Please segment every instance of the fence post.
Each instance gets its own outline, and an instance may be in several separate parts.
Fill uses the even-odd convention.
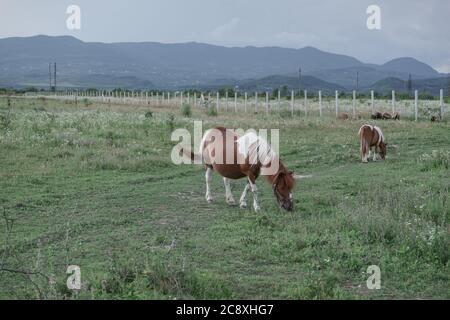
[[[270,113],[269,112],[269,95],[267,91],[266,93],[266,114]]]
[[[237,93],[235,90],[234,95],[234,110],[236,114],[237,112]]]
[[[335,92],[335,102],[336,114],[336,118],[338,118],[339,112],[339,95],[337,89]]]
[[[374,113],[374,92],[375,91],[371,90],[371,105],[372,113]]]
[[[307,104],[308,100],[307,95],[307,90],[304,90],[304,108],[305,118],[307,115]]]
[[[356,115],[356,90],[353,90],[353,94],[352,107],[353,118],[355,119]]]
[[[188,90],[187,97],[187,103],[190,104],[190,93]]]
[[[294,92],[292,89],[291,94],[291,115],[294,116]]]
[[[396,101],[395,90],[392,90],[392,112],[394,115],[395,111],[395,103]]]
[[[443,92],[445,90],[441,89],[440,89],[440,119],[443,120],[444,112],[444,106],[443,95],[444,97]]]
[[[196,108],[197,106],[197,98],[195,90],[193,93],[193,107]]]
[[[248,95],[246,91],[245,93],[244,102],[244,111],[246,114],[247,110],[247,99]]]
[[[318,93],[319,97],[319,116],[322,117],[322,93],[320,89]]]
[[[418,90],[415,90],[415,101],[414,105],[415,109],[415,120],[417,123],[418,119]]]
[[[217,113],[219,112],[220,100],[219,102],[220,97],[219,92],[217,92],[216,97],[216,109]]]
[[[259,112],[258,111],[258,94],[259,93],[255,92],[255,113]]]
[[[225,100],[226,104],[225,105],[225,110],[227,113],[228,109],[228,90],[226,90],[225,95]]]
[[[183,104],[183,91],[181,91],[180,94],[180,106],[184,105]]]

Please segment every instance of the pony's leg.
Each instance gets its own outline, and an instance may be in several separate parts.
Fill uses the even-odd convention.
[[[360,152],[361,150],[361,156],[362,162],[366,163],[367,161],[368,163],[367,156],[367,155],[369,151],[367,147],[367,143],[365,141],[361,141]]]
[[[378,160],[377,159],[378,149],[376,145],[374,148],[373,156],[373,160],[374,162]]]
[[[260,210],[259,204],[258,203],[258,192],[257,187],[255,181],[252,182],[250,178],[249,177],[249,182],[253,196],[253,205],[255,212],[259,212]]]
[[[360,151],[361,161],[364,162],[364,147],[362,142],[360,146]]]
[[[227,204],[232,205],[236,204],[232,194],[231,189],[230,183],[230,179],[224,177],[223,179],[225,187],[226,195],[226,200]]]
[[[205,175],[206,185],[206,199],[208,203],[211,203],[213,200],[213,198],[211,194],[210,185],[212,181],[213,168],[207,167]]]
[[[245,209],[247,206],[247,200],[246,202],[247,193],[249,188],[249,184],[247,181],[247,183],[242,194],[240,198],[240,208]]]

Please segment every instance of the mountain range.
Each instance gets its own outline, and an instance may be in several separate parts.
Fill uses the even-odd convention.
[[[413,58],[398,58],[381,65],[364,63],[354,57],[322,51],[312,47],[293,49],[277,47],[227,47],[198,43],[165,44],[154,42],[143,42],[137,43],[127,42],[113,43],[85,42],[70,36],[48,36],[41,35],[30,37],[16,37],[0,39],[0,87],[36,87],[47,88],[49,84],[49,62],[57,62],[58,86],[68,88],[86,88],[90,87],[105,88],[164,89],[238,87],[243,90],[269,90],[285,85],[293,89],[301,88],[310,90],[341,91],[356,89],[356,74],[358,74],[358,89],[367,90],[376,86],[380,88],[390,83],[406,88],[404,84],[410,74],[417,89],[432,88],[444,81],[447,75],[441,74],[428,65]],[[301,85],[298,79],[298,69],[301,68],[302,76]]]

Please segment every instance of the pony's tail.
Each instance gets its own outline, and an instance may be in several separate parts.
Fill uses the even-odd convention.
[[[369,150],[369,146],[367,141],[366,140],[364,135],[364,131],[366,126],[362,126],[359,131],[358,133],[360,141],[360,150],[361,158],[364,159]]]

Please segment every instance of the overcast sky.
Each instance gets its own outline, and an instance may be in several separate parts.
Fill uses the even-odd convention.
[[[313,46],[322,50],[351,55],[365,62],[381,64],[395,57],[411,56],[429,64],[442,72],[450,72],[450,0],[444,0],[247,0],[69,0],[0,0],[0,37],[27,36],[39,34],[56,35],[72,35],[84,41],[118,42],[123,41],[153,41],[169,43],[195,41],[230,46],[279,46],[295,48]],[[66,26],[66,8],[73,3],[81,8],[81,30],[69,30]],[[381,30],[368,30],[366,23],[368,16],[365,9],[372,4],[381,7]]]

